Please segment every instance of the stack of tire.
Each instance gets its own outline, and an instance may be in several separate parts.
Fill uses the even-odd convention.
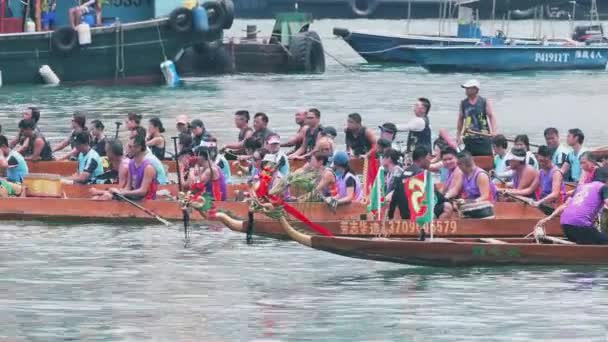
[[[206,11],[208,19],[208,30],[205,32],[209,38],[217,38],[209,40],[215,40],[222,34],[223,30],[231,28],[234,20],[234,6],[232,0],[208,0],[201,5]],[[173,30],[180,33],[187,33],[193,31],[195,26],[194,24],[193,11],[183,7],[180,7],[172,11],[169,17],[169,22]]]

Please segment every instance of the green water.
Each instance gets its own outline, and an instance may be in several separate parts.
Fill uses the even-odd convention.
[[[218,227],[194,226],[189,247],[185,248],[179,227],[100,225],[69,226],[5,222],[0,229],[0,341],[98,340],[103,341],[411,341],[507,341],[552,340],[606,341],[608,337],[608,273],[606,268],[540,268],[450,269],[413,267],[356,260],[307,249],[291,242],[257,238],[252,246],[245,245],[245,237]],[[161,116],[170,134],[174,133],[174,118],[181,113],[204,120],[209,130],[223,141],[235,139],[237,133],[232,124],[232,113],[239,109],[268,112],[272,127],[284,136],[293,132],[293,113],[300,108],[319,107],[324,124],[343,128],[347,113],[360,112],[366,125],[374,127],[386,121],[404,123],[410,118],[414,100],[422,95],[432,99],[431,118],[433,127],[454,129],[459,102],[464,94],[458,85],[473,76],[467,74],[433,75],[417,68],[366,66],[341,40],[325,39],[326,50],[353,69],[349,71],[331,59],[326,75],[246,75],[189,79],[183,88],[141,87],[96,88],[90,87],[0,87],[0,121],[5,132],[12,137],[24,106],[36,104],[43,109],[41,124],[46,135],[56,140],[68,134],[71,114],[76,110],[88,111],[90,119],[101,118],[112,135],[115,120],[124,121],[127,110]],[[482,83],[482,94],[493,101],[500,131],[508,135],[527,133],[533,142],[541,142],[543,129],[551,124],[563,131],[576,126],[584,130],[590,145],[605,145],[608,80],[604,72],[566,72],[505,75],[475,75]],[[333,26],[403,31],[405,23],[355,20],[317,22],[314,28],[327,38]],[[431,33],[437,29],[437,22],[423,21],[413,23],[412,31]],[[511,30],[520,36],[532,31],[530,21],[511,25]],[[553,29],[558,34],[568,30],[568,23],[555,23]],[[239,21],[231,32],[240,36],[247,22]],[[267,33],[272,21],[255,21]]]

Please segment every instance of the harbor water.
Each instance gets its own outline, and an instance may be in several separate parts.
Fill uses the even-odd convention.
[[[3,222],[0,228],[0,341],[384,341],[512,341],[547,340],[608,341],[608,269],[595,267],[473,268],[452,269],[408,266],[351,259],[309,249],[291,242],[254,237],[254,245],[245,245],[245,237],[215,225],[195,225],[186,248],[181,227],[122,225],[65,225],[36,222]],[[114,135],[114,121],[124,121],[129,110],[163,119],[169,137],[175,134],[175,116],[183,114],[204,120],[207,129],[224,143],[235,139],[237,134],[232,122],[233,112],[241,108],[270,115],[270,128],[279,132],[284,139],[294,131],[293,114],[300,109],[315,107],[321,110],[323,124],[337,127],[339,145],[344,143],[343,129],[348,113],[359,112],[368,128],[390,121],[401,125],[410,118],[416,97],[429,97],[432,103],[430,117],[433,128],[455,129],[459,101],[465,96],[459,84],[473,77],[481,82],[481,94],[492,100],[500,131],[509,136],[526,132],[533,143],[540,143],[545,127],[558,127],[564,139],[567,128],[582,128],[588,146],[606,145],[608,79],[605,72],[554,72],[502,74],[430,74],[418,67],[367,65],[343,42],[330,36],[333,26],[404,33],[406,22],[355,20],[351,21],[323,20],[312,25],[322,35],[328,56],[328,71],[322,75],[239,75],[189,78],[182,88],[148,87],[85,87],[5,86],[0,89],[0,123],[5,134],[13,136],[24,107],[34,104],[42,109],[41,129],[53,142],[68,136],[71,116],[77,110],[87,111],[88,119],[102,119],[109,135]],[[273,21],[237,21],[230,33],[242,37],[245,24],[257,24],[263,35],[271,31]],[[543,29],[548,38],[568,35],[568,22],[545,23]],[[409,28],[412,33],[435,33],[439,25],[438,21],[414,21]],[[511,36],[529,36],[533,30],[533,22],[510,23],[509,32]],[[485,32],[502,27],[503,23],[483,23]]]

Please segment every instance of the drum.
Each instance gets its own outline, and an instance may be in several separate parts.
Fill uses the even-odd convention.
[[[461,218],[489,219],[495,218],[494,206],[491,202],[487,201],[477,202],[465,203],[460,206],[459,210]]]
[[[61,176],[54,174],[29,174],[24,176],[23,183],[26,189],[26,197],[33,197],[58,198],[62,197],[62,187]]]

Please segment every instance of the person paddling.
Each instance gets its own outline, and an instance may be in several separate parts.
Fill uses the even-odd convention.
[[[119,194],[129,199],[134,201],[156,199],[156,193],[158,185],[156,178],[157,177],[155,168],[146,157],[147,151],[145,143],[145,132],[142,134],[135,134],[127,143],[128,155],[132,158],[129,163],[127,178],[127,182],[124,188],[110,188],[109,192],[113,194]]]
[[[236,127],[239,131],[237,141],[233,143],[227,144],[221,147],[220,153],[224,153],[226,150],[230,150],[236,154],[243,154],[245,151],[245,140],[251,137],[253,133],[253,129],[249,126],[250,116],[249,112],[245,110],[240,110],[235,113],[234,118],[234,122]]]
[[[281,144],[281,147],[294,147],[293,151],[291,151],[288,155],[293,153],[298,150],[303,143],[305,139],[305,135],[309,127],[305,124],[306,120],[307,111],[298,111],[295,115],[295,122],[299,127],[295,135],[290,138],[286,143]]]
[[[346,152],[340,151],[333,156],[333,168],[335,176],[336,190],[337,190],[335,195],[331,195],[324,198],[325,202],[333,207],[336,207],[342,205],[346,205],[362,199],[362,187],[357,177],[352,174],[349,164],[350,158]]]
[[[100,120],[92,120],[91,123],[91,131],[90,129],[92,139],[91,142],[91,147],[98,153],[100,157],[106,157],[106,150],[105,148],[107,140],[106,136],[104,132],[105,127]]]
[[[457,124],[458,144],[464,143],[466,150],[470,152],[473,156],[481,156],[492,155],[491,141],[488,137],[472,134],[466,131],[470,130],[490,135],[494,135],[497,130],[496,118],[489,101],[483,97],[479,96],[480,84],[478,80],[470,80],[461,85],[465,89],[466,97],[462,102],[461,100]]]
[[[458,154],[458,168],[462,171],[463,175],[461,198],[470,202],[471,201],[478,203],[483,202],[495,202],[497,191],[495,186],[486,172],[476,165],[474,159],[470,153],[465,151]]]
[[[561,171],[553,162],[553,151],[547,146],[540,146],[537,153],[539,165],[540,165],[539,182],[539,186],[537,196],[537,201],[533,202],[533,205],[538,206],[542,204],[556,204],[561,205],[565,200],[566,192],[563,175]]]
[[[508,166],[513,170],[513,185],[511,189],[503,189],[502,192],[508,194],[528,197],[534,200],[536,191],[539,185],[539,172],[532,166],[526,163],[526,150],[513,148],[507,157]]]
[[[19,152],[10,149],[8,141],[6,137],[0,134],[0,168],[6,170],[6,181],[14,183],[22,183],[23,179],[29,172],[28,166],[23,156]]]
[[[359,113],[353,113],[348,115],[347,123],[345,131],[345,141],[347,153],[355,157],[366,157],[373,147],[376,142],[377,138],[372,130],[362,125],[362,119]]]
[[[563,174],[565,175],[566,171],[562,168],[565,163],[567,163],[568,154],[571,151],[560,143],[559,131],[555,127],[550,127],[544,130],[544,136],[546,145],[552,153],[552,161],[554,165],[561,169]]]
[[[560,217],[560,223],[565,235],[567,239],[578,244],[593,245],[603,245],[608,244],[608,235],[598,230],[595,225],[596,219],[606,205],[608,207],[608,187],[605,182],[608,181],[608,169],[603,167],[596,172],[596,177],[594,181],[590,183],[580,185],[576,194],[555,210],[552,214],[538,222],[538,226],[544,226],[551,220],[556,217]]]
[[[39,108],[31,106],[25,109],[23,113],[22,119],[27,120],[33,120],[35,127],[35,132],[40,134],[38,123],[40,119],[41,113]],[[25,138],[20,131],[17,136],[10,141],[9,146],[12,149],[19,145],[24,145]]]
[[[82,131],[74,135],[72,144],[78,152],[78,167],[77,172],[68,178],[76,183],[80,184],[101,183],[97,178],[99,176],[103,173],[103,168],[101,159],[99,155],[90,145],[90,133]]]
[[[69,146],[73,149],[67,154],[66,154],[57,160],[67,160],[75,157],[79,153],[75,148],[74,144],[75,140],[74,139],[75,135],[81,132],[85,132],[89,134],[88,130],[86,126],[86,114],[82,112],[76,112],[73,116],[71,123],[72,130],[69,136],[56,146],[52,151],[53,153],[61,151]]]
[[[568,181],[577,182],[580,180],[582,174],[581,165],[581,157],[583,153],[587,151],[587,150],[583,145],[585,138],[584,134],[579,128],[575,128],[568,131],[567,142],[571,150],[567,157],[567,161],[563,169],[569,177]]]
[[[283,177],[287,176],[290,172],[288,157],[281,151],[280,136],[274,132],[273,134],[269,135],[266,143],[266,147],[270,154],[274,155],[274,167]]]
[[[106,142],[106,154],[109,164],[109,171],[107,171],[97,179],[104,179],[106,184],[115,184],[117,188],[121,189],[126,187],[127,182],[130,159],[124,156],[123,143],[117,139],[111,139]],[[109,191],[100,190],[93,187],[89,191],[92,196],[92,199],[97,200],[111,200],[113,196]]]
[[[163,134],[165,131],[162,121],[158,117],[154,117],[149,120],[146,141],[147,146],[154,156],[160,160],[165,160],[166,144],[166,140]]]
[[[399,131],[408,131],[407,145],[406,150],[407,153],[411,153],[416,146],[422,145],[430,149],[432,148],[432,135],[430,123],[428,116],[431,108],[431,103],[429,99],[422,97],[415,102],[414,111],[415,117],[411,119],[406,125],[397,127]]]
[[[22,154],[26,160],[38,161],[39,160],[46,161],[53,160],[53,153],[49,143],[46,140],[42,134],[36,133],[35,128],[36,127],[35,122],[31,119],[20,120],[19,127],[21,134],[24,138],[23,145],[17,146],[16,150]]]
[[[305,123],[308,127],[306,131],[302,145],[294,153],[289,156],[290,159],[305,159],[313,154],[318,139],[321,133],[323,128],[320,122],[321,116],[321,112],[317,109],[313,108],[308,111],[306,115],[306,119]]]
[[[447,177],[444,183],[442,192],[447,200],[455,198],[459,198],[462,191],[463,181],[464,176],[462,170],[459,166],[458,152],[454,149],[450,147],[447,147],[442,150],[441,155],[442,161],[444,166],[447,171]]]
[[[137,134],[136,130],[140,127],[141,127],[141,121],[143,118],[143,116],[134,112],[127,113],[126,127],[128,131],[128,135],[130,139],[131,138]]]
[[[209,148],[205,146],[199,146],[194,149],[195,163],[190,169],[188,177],[188,181],[186,185],[195,196],[204,193],[211,195],[214,201],[225,201],[227,197],[227,189],[225,179],[219,168],[211,158]]]
[[[539,168],[538,161],[537,161],[535,156],[534,155],[530,150],[530,146],[529,137],[525,134],[520,134],[522,135],[517,135],[514,140],[514,148],[526,150],[526,156],[525,163],[530,165],[533,166],[537,171]]]
[[[212,141],[213,137],[207,130],[202,120],[198,119],[194,119],[190,124],[191,129],[193,138],[193,143],[195,147],[202,146],[202,142],[208,142]]]
[[[513,171],[508,167],[506,158],[509,152],[508,147],[508,142],[505,136],[500,133],[492,138],[492,142],[495,155],[494,156],[494,170],[493,170],[495,178],[494,181],[496,183],[505,183],[511,181]]]

